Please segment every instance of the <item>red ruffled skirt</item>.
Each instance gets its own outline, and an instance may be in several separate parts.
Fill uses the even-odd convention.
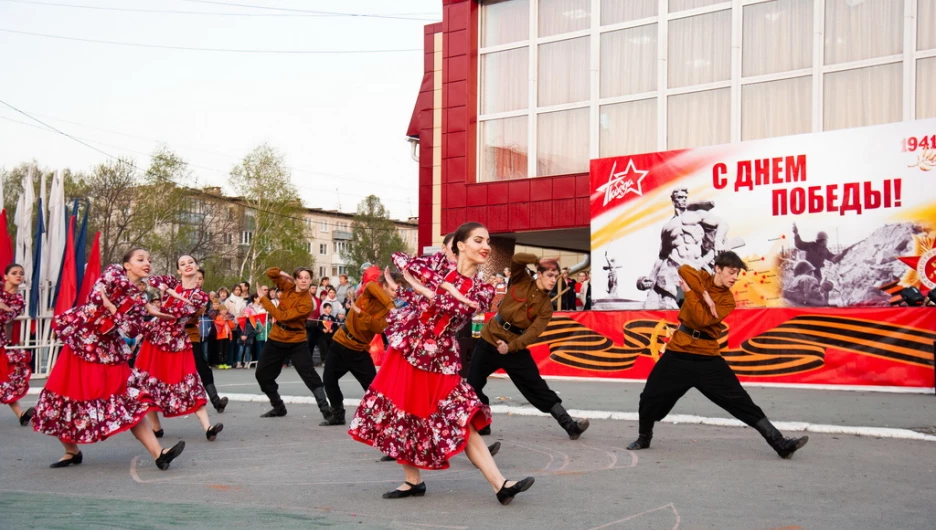
[[[86,361],[73,354],[69,346],[64,345],[36,405],[36,413],[32,420],[34,430],[56,437],[67,443],[87,444],[102,441],[115,434],[132,428],[142,420],[150,407],[140,389],[128,384],[134,371],[126,364],[108,365]]]
[[[175,417],[193,413],[207,403],[207,396],[197,371],[191,345],[178,352],[167,351],[147,341],[143,341],[134,366],[136,370],[130,385],[137,386],[145,391],[153,409],[161,411],[165,417]]]
[[[448,460],[463,450],[470,434],[469,424],[479,430],[491,423],[491,409],[482,403],[471,386],[461,376],[435,373],[416,368],[406,360],[400,352],[392,349],[387,351],[381,368],[362,400],[350,425],[349,434],[356,440],[374,447],[403,464],[431,470],[449,468]]]
[[[10,350],[0,347],[0,404],[11,404],[21,399],[28,393],[29,381],[32,371],[30,363],[31,359],[29,352],[22,350]]]

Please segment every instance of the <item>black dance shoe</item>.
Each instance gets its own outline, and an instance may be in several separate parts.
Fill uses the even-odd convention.
[[[27,426],[35,413],[35,407],[30,407],[24,411],[19,418],[19,422],[21,426]]]
[[[491,429],[490,425],[488,425],[477,431],[479,435],[486,436],[491,434]]]
[[[384,455],[386,456],[382,456],[379,461],[382,462],[391,462],[396,461],[396,458],[388,456]]]
[[[426,491],[426,486],[424,481],[417,485],[407,482],[404,483],[410,486],[410,488],[406,490],[401,490],[397,489],[384,493],[382,497],[385,499],[393,499],[404,498],[412,496],[420,497],[425,495]]]
[[[164,435],[164,431],[161,427],[159,430],[153,430],[153,432],[156,438],[162,438]]]
[[[501,442],[495,442],[495,443],[487,447],[492,457],[496,455],[499,451],[501,446]]]
[[[68,459],[60,460],[54,463],[49,466],[51,468],[63,468],[73,464],[78,465],[82,463],[83,459],[83,454],[79,449],[78,453],[66,453],[67,455],[71,455],[72,457]]]
[[[287,414],[287,410],[284,408],[273,408],[260,416],[261,418],[282,417]]]
[[[185,441],[179,441],[178,443],[168,450],[164,450],[161,454],[155,461],[157,467],[161,470],[166,470],[170,467],[170,463],[183,452],[185,445]]]
[[[206,438],[210,441],[215,441],[217,434],[221,432],[224,427],[222,423],[218,423],[211,426],[206,432]]]
[[[533,484],[535,480],[534,477],[527,477],[517,482],[511,487],[506,487],[507,480],[504,481],[504,484],[500,490],[496,494],[498,501],[503,505],[508,505],[518,493],[527,491]]]

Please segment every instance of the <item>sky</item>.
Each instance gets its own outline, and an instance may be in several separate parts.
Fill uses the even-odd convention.
[[[113,156],[130,156],[138,167],[147,167],[153,151],[163,145],[186,160],[199,186],[226,186],[231,169],[253,148],[266,142],[282,153],[305,206],[352,212],[366,195],[377,194],[396,220],[418,215],[418,170],[405,136],[423,74],[423,26],[441,20],[441,0],[348,0],[340,2],[313,0],[0,0],[0,100],[104,152],[100,152],[51,130],[0,102],[0,167],[8,169],[35,159],[43,169],[89,170]],[[368,51],[364,53],[251,53],[184,50],[95,43],[55,38],[50,36],[173,47],[276,51]],[[322,12],[395,17],[335,16]]]

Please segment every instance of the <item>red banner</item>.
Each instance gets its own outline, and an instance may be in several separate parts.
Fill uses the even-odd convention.
[[[727,328],[720,338],[723,356],[742,381],[803,384],[934,387],[934,345],[936,341],[936,309],[914,308],[835,309],[831,308],[808,309],[785,308],[736,310],[724,320]],[[677,311],[588,311],[569,313],[557,313],[531,351],[543,375],[633,379],[646,378],[678,324]]]

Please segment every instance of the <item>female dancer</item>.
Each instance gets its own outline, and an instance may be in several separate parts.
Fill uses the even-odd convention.
[[[185,330],[191,343],[197,371],[210,401],[218,413],[223,413],[229,401],[227,397],[220,397],[214,384],[214,379],[212,370],[208,363],[209,353],[207,346],[207,336],[203,339],[202,326],[206,326],[201,322],[211,303],[210,301],[198,310],[185,324]],[[196,278],[196,288],[201,289],[204,283],[204,270],[199,267]],[[213,327],[213,323],[208,322],[207,326]]]
[[[415,292],[407,306],[391,312],[389,318],[393,325],[387,329],[391,347],[379,372],[362,400],[351,423],[349,434],[357,440],[377,448],[403,465],[406,477],[403,486],[382,495],[389,499],[424,495],[427,487],[421,480],[420,469],[447,469],[450,457],[463,450],[488,481],[501,504],[509,504],[515,495],[528,489],[534,482],[533,476],[510,482],[501,474],[477,430],[491,422],[490,408],[480,402],[472,388],[458,375],[460,362],[455,332],[469,321],[478,307],[488,307],[493,295],[493,287],[477,278],[478,266],[486,261],[490,251],[488,230],[480,223],[467,223],[459,227],[454,236],[457,263],[453,271],[442,254],[428,258],[411,258],[399,253],[394,255],[394,260]],[[397,286],[387,274],[389,287],[396,292]]]
[[[94,285],[87,304],[70,309],[53,320],[53,329],[64,344],[37,404],[33,424],[35,430],[57,437],[67,453],[50,467],[59,468],[82,463],[83,456],[77,445],[99,442],[115,434],[129,429],[152,455],[158,468],[162,470],[168,469],[172,460],[181,454],[185,446],[184,440],[166,451],[161,447],[145,417],[149,402],[139,389],[128,384],[134,375],[127,362],[131,353],[120,333],[133,337],[140,333],[146,313],[144,296],[134,283],[150,275],[150,259],[147,251],[137,248],[124,255],[122,265],[109,265]]]
[[[19,420],[21,426],[27,426],[35,411],[35,407],[30,407],[24,413],[19,402],[28,392],[31,373],[30,354],[25,350],[6,351],[6,347],[9,342],[6,331],[6,324],[12,322],[23,312],[25,304],[22,295],[18,294],[18,289],[24,280],[24,268],[18,264],[10,264],[5,268],[3,289],[0,293],[0,403],[8,404]]]
[[[139,375],[138,385],[144,389],[153,403],[147,415],[156,437],[160,438],[164,434],[156,411],[161,411],[166,418],[195,413],[209,441],[214,441],[223,428],[221,422],[211,426],[206,408],[207,398],[198,374],[190,340],[184,326],[208,301],[207,294],[198,287],[198,264],[192,256],[184,255],[178,259],[178,271],[181,281],[171,276],[153,276],[149,278],[150,285],[159,289],[163,294],[160,312],[173,317],[169,319],[157,318],[144,329],[144,338],[135,365]]]

